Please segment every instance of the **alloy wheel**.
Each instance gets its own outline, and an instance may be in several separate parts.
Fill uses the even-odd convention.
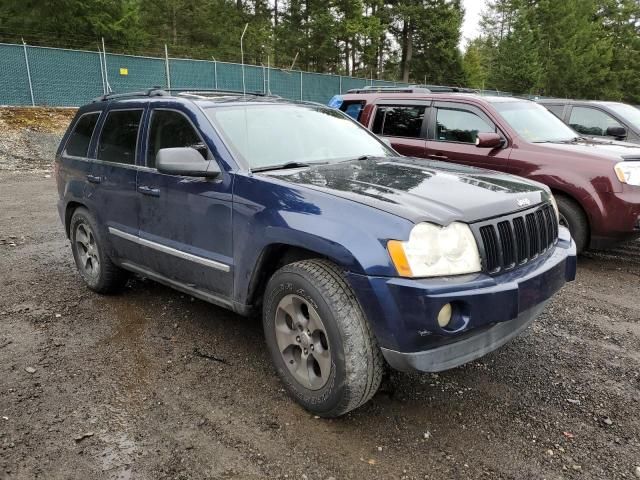
[[[316,309],[303,297],[293,294],[288,294],[281,299],[276,309],[274,326],[278,348],[283,359],[293,377],[304,387],[311,390],[318,390],[326,384],[330,376],[332,365],[330,347],[325,327]]]
[[[75,239],[77,254],[79,262],[79,267],[82,269],[83,273],[91,277],[95,277],[99,276],[100,270],[100,263],[98,249],[93,231],[89,225],[81,221],[76,228]]]

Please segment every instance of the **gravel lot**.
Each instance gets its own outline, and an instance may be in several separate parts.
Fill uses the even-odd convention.
[[[612,479],[640,477],[640,241],[606,253],[591,253],[580,258],[577,282],[567,285],[529,330],[505,347],[469,365],[438,375],[394,374],[369,404],[338,420],[316,419],[287,398],[271,367],[258,319],[246,319],[141,278],[134,278],[121,295],[102,297],[85,289],[77,273],[54,206],[57,199],[53,178],[46,178],[51,155],[45,146],[24,158],[0,157],[0,479],[202,479],[253,479],[262,478],[319,479],[403,478],[412,479]],[[31,140],[32,133],[22,131],[12,134],[18,148],[25,147],[15,135]],[[57,131],[45,131],[43,145],[51,144]]]

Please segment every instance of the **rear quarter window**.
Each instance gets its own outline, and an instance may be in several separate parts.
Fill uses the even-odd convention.
[[[354,119],[354,120],[359,121],[366,102],[360,101],[346,101],[340,106],[340,110],[342,111]]]
[[[68,156],[83,157],[87,157],[90,143],[94,131],[100,114],[100,112],[94,112],[82,115],[75,124],[66,144],[64,154]]]

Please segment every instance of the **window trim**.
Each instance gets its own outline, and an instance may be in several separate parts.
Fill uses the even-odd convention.
[[[98,137],[95,149],[95,161],[101,162],[103,164],[130,167],[139,167],[138,162],[138,150],[140,145],[141,129],[144,123],[145,117],[146,106],[140,106],[142,107],[120,108],[110,108],[107,112],[101,126],[100,132],[100,136]],[[134,153],[134,158],[133,163],[113,162],[101,159],[98,158],[99,150],[103,132],[107,121],[110,114],[114,112],[124,112],[127,111],[141,111],[140,119],[136,136],[136,143]]]
[[[473,114],[494,127],[494,132],[501,136],[504,141],[504,145],[498,148],[506,148],[509,143],[508,137],[502,131],[496,122],[491,119],[488,115],[475,105],[458,102],[436,101],[431,108],[431,113],[429,121],[428,136],[427,140],[432,142],[452,144],[463,145],[470,145],[476,148],[474,143],[447,140],[439,140],[436,135],[437,123],[437,113],[439,109],[457,110]]]
[[[432,102],[426,101],[416,101],[400,99],[398,100],[385,100],[374,103],[375,108],[371,115],[370,126],[370,130],[374,135],[378,135],[381,137],[402,139],[409,140],[420,140],[424,141],[427,139],[428,127],[428,119]],[[383,120],[382,129],[382,133],[378,134],[373,131],[373,128],[377,114],[379,109],[386,107],[424,107],[424,113],[420,130],[418,137],[401,136],[393,135],[386,135],[383,133],[386,120],[386,112]]]
[[[609,112],[598,106],[594,105],[571,105],[571,107],[567,113],[566,118],[566,125],[575,130],[570,122],[572,113],[575,108],[580,108],[589,110],[595,110],[611,118],[619,124],[619,126],[624,127],[629,133],[629,127],[623,122],[618,118]],[[613,138],[610,136],[602,135],[585,134],[575,131],[581,135],[584,135],[588,137]]]
[[[152,125],[153,116],[156,111],[166,111],[178,113],[184,117],[189,123],[195,132],[207,149],[207,159],[202,159],[205,161],[216,160],[209,146],[202,136],[199,130],[191,120],[184,112],[174,108],[164,107],[158,107],[156,108],[152,107],[149,113],[147,123],[145,143],[145,151],[143,152],[144,158],[144,164],[140,166],[151,171],[157,172],[157,168],[148,166],[147,164],[150,142],[149,142]]]
[[[60,155],[64,158],[73,159],[90,159],[91,147],[93,140],[100,123],[101,117],[104,111],[103,109],[82,113],[74,123],[66,140],[63,148]],[[99,115],[94,126],[87,148],[87,152],[85,156],[70,155],[66,153],[68,143],[76,128],[80,121],[86,116],[93,115]]]

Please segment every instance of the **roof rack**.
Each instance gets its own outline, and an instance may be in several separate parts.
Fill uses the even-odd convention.
[[[414,93],[430,93],[431,90],[417,86],[365,86],[361,88],[351,89],[346,92],[348,93]]]
[[[98,102],[115,99],[135,97],[145,97],[170,96],[173,92],[185,94],[191,94],[196,95],[201,93],[227,95],[256,96],[273,96],[262,92],[247,91],[245,92],[238,90],[211,89],[201,88],[171,88],[153,87],[145,90],[122,93],[108,93],[95,98],[92,102]]]
[[[464,87],[433,85],[408,85],[406,86],[367,86],[355,89],[351,89],[346,93],[477,93],[477,90]]]

